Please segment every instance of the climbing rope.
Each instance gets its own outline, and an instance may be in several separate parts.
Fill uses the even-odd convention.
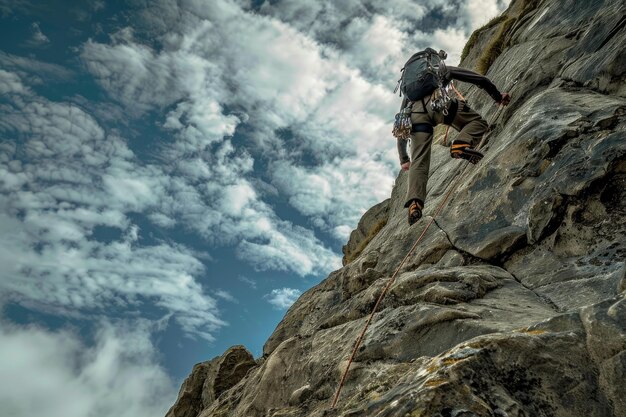
[[[430,220],[420,235],[401,262],[391,277],[378,298],[361,333],[355,342],[354,348],[348,362],[339,384],[331,405],[331,409],[335,408],[339,398],[350,368],[367,330],[378,308],[384,297],[393,284],[399,272],[406,261],[413,253],[417,246],[423,238],[428,230],[448,201],[453,192],[457,189],[461,182],[460,179],[465,176],[458,176],[458,172],[463,173],[469,164],[468,160],[462,167],[460,171],[455,173],[455,180],[450,183],[449,188],[444,198],[435,211]],[[499,105],[496,111],[489,122],[490,127],[499,115],[503,105]],[[480,149],[484,142],[487,132],[484,133],[480,142],[476,149]]]

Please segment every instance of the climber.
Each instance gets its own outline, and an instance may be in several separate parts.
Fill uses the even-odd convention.
[[[510,101],[510,94],[501,93],[488,78],[469,70],[455,67],[446,67],[444,60],[447,54],[443,51],[437,52],[430,48],[412,55],[401,71],[402,75],[396,88],[400,90],[400,95],[404,94],[400,113],[397,114],[393,132],[397,139],[397,146],[402,170],[409,171],[407,195],[405,205],[408,209],[408,221],[410,226],[421,218],[425,200],[434,126],[441,124],[451,126],[460,133],[450,146],[451,157],[465,159],[475,164],[483,157],[482,153],[474,149],[488,128],[487,122],[463,101],[448,95],[449,89],[453,86],[450,80],[455,80],[472,83],[483,89],[499,104],[506,106]],[[407,139],[411,137],[411,160],[407,154]]]

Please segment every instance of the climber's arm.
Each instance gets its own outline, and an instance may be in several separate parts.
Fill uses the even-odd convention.
[[[450,74],[450,78],[464,82],[468,82],[476,85],[484,90],[498,103],[503,102],[504,96],[492,82],[487,77],[463,68],[453,67],[448,67]]]
[[[408,140],[406,139],[397,139],[397,146],[400,162],[401,165],[403,169],[405,169],[404,165],[409,163],[410,159],[407,152],[407,146]]]
[[[411,162],[407,152],[407,147],[408,139],[397,139],[397,146],[401,167],[406,170],[409,167],[404,165]],[[408,98],[404,97],[401,104],[400,113],[409,103]]]

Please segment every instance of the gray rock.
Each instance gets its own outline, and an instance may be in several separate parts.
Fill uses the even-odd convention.
[[[246,375],[248,371],[257,365],[251,353],[242,346],[235,346],[230,348],[219,358],[212,363],[203,386],[202,397],[203,407],[205,408],[212,404],[221,394],[235,385]]]
[[[450,267],[461,266],[465,264],[465,260],[462,254],[455,250],[448,250],[436,265],[440,267]]]
[[[312,391],[310,385],[307,384],[299,388],[292,393],[289,399],[289,404],[295,406],[302,404],[305,401],[312,395]]]
[[[202,388],[207,377],[208,371],[211,366],[211,362],[209,361],[195,365],[190,375],[185,380],[182,385],[176,402],[170,409],[165,417],[196,417],[204,408],[202,401]]]
[[[233,387],[245,376],[248,371],[256,366],[253,356],[242,346],[235,346],[230,348],[221,356],[195,366],[191,374],[183,383],[177,400],[165,417],[197,417],[200,412],[208,407],[225,391]]]
[[[366,243],[366,239],[369,239],[377,233],[382,224],[387,222],[388,216],[388,210],[389,200],[385,200],[369,209],[363,216],[359,222],[356,229],[352,231],[348,243],[341,248],[344,255],[342,262],[345,265],[355,258],[362,249],[360,246]]]
[[[580,316],[586,332],[586,345],[591,357],[599,370],[599,385],[609,400],[616,414],[626,409],[626,399],[624,395],[624,383],[626,375],[626,297],[620,297],[615,299],[607,300],[599,304],[582,309]]]
[[[431,359],[427,364],[410,369],[395,385],[376,401],[369,404],[365,415],[390,416],[420,415],[425,416],[450,414],[453,409],[462,409],[480,416],[494,416],[496,408],[507,415],[550,416],[614,416],[606,397],[597,390],[598,380],[580,333],[520,332],[511,334],[495,334],[476,338],[468,343],[462,344]],[[458,355],[461,350],[468,350],[468,354]]]
[[[547,197],[538,199],[530,203],[530,206],[527,221],[527,240],[529,244],[534,244],[538,242],[544,237],[549,225],[553,223],[558,216],[560,208],[563,202],[563,198],[558,194],[552,194]]]

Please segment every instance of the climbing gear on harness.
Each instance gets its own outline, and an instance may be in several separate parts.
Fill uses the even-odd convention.
[[[443,123],[447,125],[451,125],[457,113],[459,106],[458,100],[454,99],[448,99],[448,101],[446,104],[447,107],[443,108],[442,112],[444,116]]]
[[[396,114],[394,124],[392,131],[393,136],[401,140],[405,140],[409,138],[412,130],[411,115],[412,103],[409,103],[409,105]]]
[[[474,149],[469,143],[459,140],[455,140],[451,142],[450,151],[451,157],[458,159],[467,159],[470,163],[475,164],[481,160],[484,155],[480,152]]]
[[[401,76],[394,90],[394,93],[400,90],[400,97],[403,93],[411,101],[415,101],[431,95],[437,89],[441,90],[442,98],[437,101],[437,106],[442,105],[448,95],[443,86],[447,83],[448,70],[445,65],[444,61],[447,57],[446,51],[441,50],[437,53],[433,48],[428,48],[423,51],[418,52],[409,59],[401,70]]]
[[[408,209],[408,221],[409,225],[412,225],[418,221],[422,216],[422,210],[423,206],[416,200],[413,200],[410,205]]]
[[[441,85],[432,93],[430,103],[431,109],[435,112],[441,112],[446,118],[449,114],[449,108],[454,101],[450,97],[449,92],[450,90],[449,85]]]
[[[454,81],[451,81],[449,85],[453,90],[457,96],[461,101],[466,102],[466,100],[464,97],[458,90],[454,85]]]

